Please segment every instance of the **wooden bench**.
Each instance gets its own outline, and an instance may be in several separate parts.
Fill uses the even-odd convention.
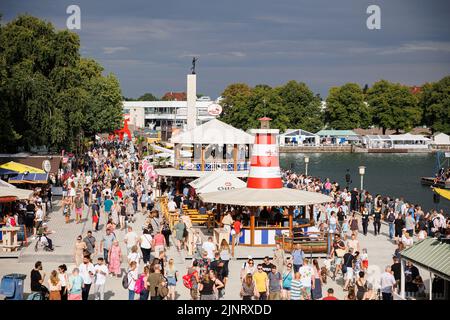
[[[203,225],[206,225],[208,228],[209,229],[213,228],[214,224],[214,217],[211,213],[203,214],[199,214],[198,212],[196,213],[189,213],[187,214],[191,220],[192,223]]]

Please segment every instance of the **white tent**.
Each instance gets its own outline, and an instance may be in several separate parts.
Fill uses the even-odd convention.
[[[208,172],[204,175],[197,179],[189,183],[189,185],[196,189],[197,189],[202,186],[205,185],[213,179],[217,178],[221,173],[222,170],[218,170],[216,171],[212,171]]]
[[[240,189],[236,189],[218,192],[204,193],[199,195],[200,199],[205,202],[209,203],[226,204],[244,206],[293,206],[297,205],[302,206],[314,204],[333,202],[333,198],[319,193],[287,188],[271,189],[242,188]]]
[[[0,197],[16,197],[18,200],[29,199],[32,194],[33,194],[33,190],[30,190],[18,188],[0,179]]]
[[[450,145],[450,139],[449,135],[448,135],[444,133],[438,133],[433,136],[433,143],[436,145]]]
[[[227,144],[253,144],[255,140],[253,136],[239,129],[233,127],[223,122],[216,119],[213,119],[191,130],[179,134],[174,137],[172,137],[171,142],[175,144],[216,144],[220,145]]]
[[[246,187],[246,183],[240,179],[224,171],[215,171],[214,173],[200,178],[194,181],[201,180],[197,185],[197,187],[193,186],[198,194],[212,192],[228,190],[244,188]]]

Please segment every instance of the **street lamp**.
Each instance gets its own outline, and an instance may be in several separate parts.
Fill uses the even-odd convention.
[[[361,188],[359,189],[363,190],[363,177],[365,173],[365,166],[359,166],[359,173],[361,177]]]
[[[306,156],[304,159],[305,165],[305,175],[308,176],[308,169],[309,157]]]

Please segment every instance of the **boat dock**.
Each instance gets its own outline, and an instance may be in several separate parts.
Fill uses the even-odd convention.
[[[422,177],[421,179],[421,183],[424,185],[430,185],[441,188],[446,189],[450,189],[450,181],[442,181],[442,180],[435,183],[434,180],[436,178],[432,177]]]

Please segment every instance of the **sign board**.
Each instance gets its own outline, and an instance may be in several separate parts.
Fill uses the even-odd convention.
[[[213,103],[209,105],[207,110],[209,115],[213,116],[217,116],[221,114],[222,112],[222,108],[219,104]]]
[[[42,168],[45,172],[49,173],[51,170],[51,164],[49,160],[44,160],[42,164]]]

